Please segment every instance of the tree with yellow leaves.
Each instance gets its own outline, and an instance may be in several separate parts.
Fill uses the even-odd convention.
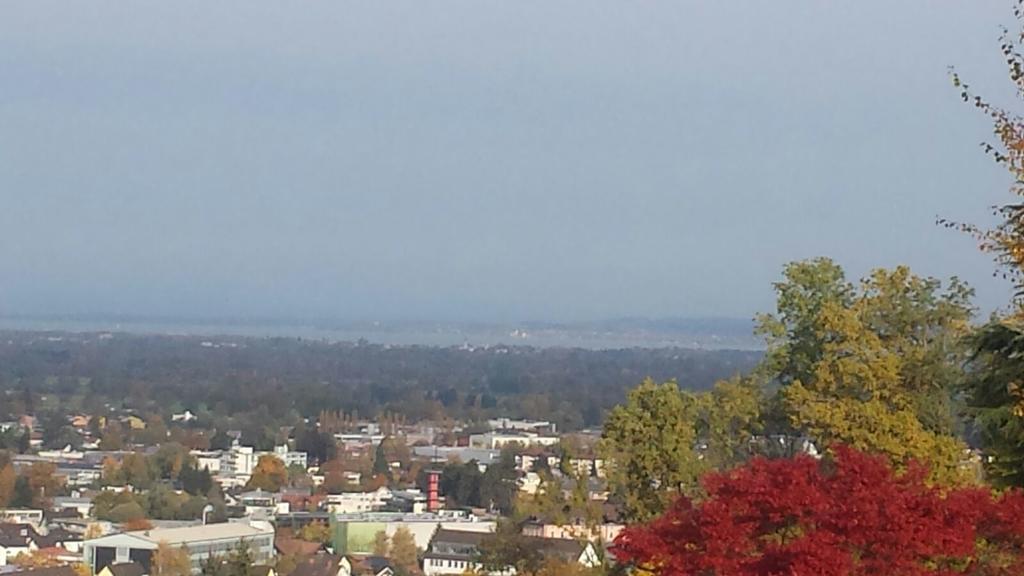
[[[247,489],[260,489],[272,492],[276,492],[287,483],[288,473],[284,464],[280,459],[273,455],[265,454],[260,457],[246,486]]]
[[[298,537],[302,540],[309,542],[316,542],[326,544],[331,542],[331,533],[330,526],[325,522],[318,521],[309,523],[298,531]]]
[[[6,463],[0,470],[0,505],[8,506],[13,498],[17,479],[17,475],[12,463]]]
[[[407,573],[418,572],[418,555],[419,551],[416,545],[414,537],[411,531],[407,528],[403,526],[397,529],[391,538],[390,552],[389,556],[396,566]]]
[[[94,522],[90,522],[86,527],[83,537],[84,540],[88,540],[98,538],[103,535],[103,528],[101,524]]]
[[[373,555],[383,557],[388,557],[390,550],[390,540],[385,531],[381,530],[375,533],[371,548]]]
[[[191,560],[189,552],[184,546],[175,547],[164,541],[160,541],[152,559],[152,563],[151,576],[191,576]]]
[[[953,434],[952,397],[963,376],[960,366],[966,354],[960,340],[969,328],[971,291],[954,278],[944,293],[938,280],[917,277],[905,268],[875,271],[856,286],[847,282],[841,268],[826,258],[787,265],[784,281],[777,284],[778,313],[759,317],[759,332],[767,337],[769,347],[760,373],[783,385],[775,405],[794,432],[805,434],[826,447],[833,443],[845,443],[861,450],[884,453],[899,465],[912,459],[931,464],[934,478],[948,483],[963,480],[961,465],[965,447]]]
[[[28,553],[20,553],[11,560],[12,563],[22,568],[41,568],[58,566],[65,563],[52,555],[35,551]]]

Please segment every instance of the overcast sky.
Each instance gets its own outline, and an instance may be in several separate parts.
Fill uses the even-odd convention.
[[[3,3],[0,19],[0,314],[110,313],[153,316],[477,320],[576,320],[631,316],[748,316],[773,304],[772,286],[785,262],[820,255],[833,256],[856,278],[871,268],[905,263],[924,275],[963,277],[977,287],[979,305],[988,310],[1007,301],[1009,290],[970,239],[934,225],[937,215],[985,222],[989,205],[1007,199],[1007,177],[977,148],[991,128],[951,87],[946,67],[955,64],[979,91],[1003,103],[1014,102],[998,49],[999,26],[1012,26],[1011,0],[809,2],[559,1],[183,2],[80,2],[25,0]]]

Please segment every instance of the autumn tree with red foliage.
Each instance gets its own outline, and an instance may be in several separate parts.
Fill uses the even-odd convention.
[[[618,560],[663,576],[704,575],[733,576],[877,576],[1024,575],[1024,495],[1014,490],[999,496],[984,488],[945,489],[928,485],[926,468],[913,464],[904,472],[895,472],[884,457],[863,454],[847,447],[837,446],[832,459],[820,461],[807,456],[781,460],[759,459],[729,472],[704,476],[706,497],[698,501],[680,497],[668,512],[651,522],[627,528],[616,541],[613,550]]]

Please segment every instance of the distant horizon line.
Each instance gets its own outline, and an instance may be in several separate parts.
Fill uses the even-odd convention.
[[[487,320],[428,318],[381,318],[325,316],[321,317],[261,315],[229,315],[225,316],[113,313],[0,313],[0,320],[55,322],[95,322],[181,324],[241,326],[262,325],[266,326],[385,327],[436,325],[447,325],[473,327],[496,327],[518,326],[542,328],[601,326],[612,324],[637,324],[664,325],[677,323],[684,324],[708,324],[713,323],[737,325],[743,323],[753,328],[754,319],[750,317],[721,315],[683,315],[661,316],[628,315],[578,320],[541,320],[537,319],[519,320]]]

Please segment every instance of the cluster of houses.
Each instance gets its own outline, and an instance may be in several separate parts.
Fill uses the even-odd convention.
[[[186,550],[194,573],[200,573],[203,563],[245,545],[253,562],[265,568],[267,576],[392,576],[399,569],[374,546],[380,534],[390,538],[401,532],[410,535],[418,551],[416,571],[428,576],[456,574],[482,569],[478,562],[480,543],[497,529],[496,513],[477,509],[446,509],[444,495],[439,493],[438,469],[448,462],[475,462],[482,472],[501,460],[503,448],[515,447],[519,491],[533,493],[541,483],[536,468],[560,469],[568,466],[592,481],[592,498],[605,500],[603,463],[596,457],[560,458],[551,450],[561,439],[550,422],[501,419],[489,422],[490,430],[463,434],[441,446],[431,428],[418,427],[400,431],[412,458],[422,463],[430,478],[428,490],[382,486],[334,493],[316,489],[324,480],[304,453],[283,445],[266,452],[235,442],[227,449],[190,452],[198,467],[208,470],[234,512],[226,523],[206,523],[206,517],[193,521],[149,521],[143,529],[96,520],[91,500],[99,491],[127,489],[99,486],[104,462],[125,457],[126,451],[76,450],[40,450],[12,457],[17,469],[41,462],[51,463],[67,487],[66,494],[49,498],[49,510],[0,509],[0,574],[20,570],[26,576],[66,576],[70,574],[38,572],[56,565],[79,565],[95,576],[145,576],[153,572],[154,553],[162,544]],[[537,517],[524,526],[522,534],[546,556],[591,567],[601,562],[601,547],[612,541],[622,526],[610,521],[597,526],[574,523],[558,525]],[[313,485],[285,487],[276,492],[244,489],[262,456],[275,456],[286,466],[308,471]],[[334,435],[339,452],[370,453],[387,437],[374,423]],[[330,536],[316,542],[300,539],[301,530],[315,523],[326,528]],[[173,416],[173,421],[187,423],[195,417],[188,411]],[[282,566],[281,557],[293,560]],[[358,474],[349,480],[359,483]]]

